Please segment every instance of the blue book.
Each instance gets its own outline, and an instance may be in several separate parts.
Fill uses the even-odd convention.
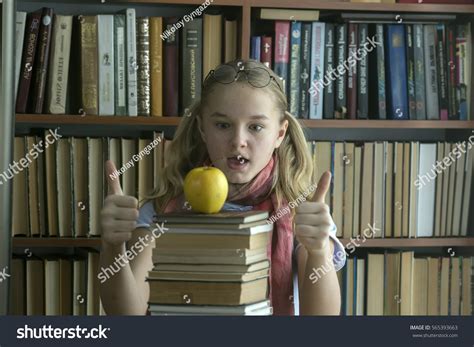
[[[290,49],[290,68],[289,93],[289,107],[290,113],[297,117],[298,117],[300,100],[300,77],[301,71],[300,67],[301,35],[301,22],[292,22],[291,26]]]
[[[388,86],[391,86],[387,88],[388,110],[388,114],[391,119],[401,120],[405,120],[409,119],[408,103],[407,82],[406,46],[405,41],[405,29],[404,25],[398,24],[387,25],[387,37],[386,42],[387,50],[386,63]]]
[[[251,56],[250,54],[251,59],[258,60],[256,61],[261,61],[261,37],[259,36],[252,36],[251,39]]]

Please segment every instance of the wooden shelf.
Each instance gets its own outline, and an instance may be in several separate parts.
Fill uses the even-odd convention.
[[[160,5],[158,4],[177,5],[195,5],[198,7],[203,4],[204,0],[102,0],[106,3],[114,4],[115,3],[138,4],[155,4]],[[246,0],[214,0],[209,4],[220,6],[243,6],[245,1]]]
[[[435,13],[470,14],[474,13],[474,5],[449,4],[425,4],[421,3],[411,4],[403,4],[397,3],[393,4],[377,3],[353,3],[347,2],[304,0],[295,1],[279,0],[250,0],[250,7],[257,7],[285,8],[304,9],[330,10],[341,11],[357,11],[380,12],[392,12],[397,13],[402,12],[425,13]]]
[[[391,248],[389,247],[399,248],[444,247],[474,247],[474,237],[449,237],[445,238],[429,238],[407,239],[396,238],[386,239],[368,239],[364,242],[360,241],[354,241],[361,245],[357,247],[368,248],[368,247],[381,248]],[[45,238],[23,237],[14,237],[12,240],[12,247],[100,247],[101,241],[100,237],[94,238]],[[344,239],[340,238],[341,243],[346,246],[351,243],[351,240],[346,238]]]
[[[94,238],[86,238],[88,237],[80,238],[49,238],[21,237],[12,237],[12,247],[100,247],[101,243],[100,237]]]
[[[102,125],[146,125],[169,126],[177,126],[183,117],[148,117],[140,116],[136,117],[120,116],[91,116],[69,115],[25,114],[16,114],[16,123],[39,124],[55,124]],[[474,121],[438,121],[428,120],[424,121],[416,120],[403,121],[393,120],[305,120],[300,120],[303,125],[309,128],[353,128],[357,129],[372,128],[416,129],[474,129]]]
[[[474,247],[474,237],[448,237],[444,238],[418,238],[414,239],[400,238],[376,239],[378,238],[368,239],[364,242],[355,240],[355,242],[361,245],[355,248],[362,247],[366,248],[370,247],[383,248],[395,247],[393,248],[415,247]],[[340,239],[341,243],[345,246],[351,243],[351,239]]]

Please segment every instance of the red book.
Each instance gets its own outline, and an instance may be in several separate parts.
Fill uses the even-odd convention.
[[[16,113],[26,113],[27,106],[33,72],[34,63],[41,18],[42,14],[42,10],[39,10],[32,13],[28,14],[27,22],[26,26],[22,57],[20,78],[18,87],[18,91],[16,103]]]
[[[348,67],[349,65],[347,83],[348,111],[348,119],[357,119],[357,81],[358,83],[357,74],[357,60],[355,57],[357,53],[358,43],[358,27],[356,23],[349,23],[348,28]]]
[[[51,35],[53,23],[53,8],[43,8],[43,10],[39,32],[36,57],[35,62],[33,89],[30,100],[32,106],[31,113],[42,114],[43,108],[47,78],[47,70],[49,58]]]
[[[290,21],[275,21],[275,42],[274,46],[275,52],[274,71],[283,81],[286,90],[288,95],[289,85],[289,72],[288,74],[289,66],[289,48],[290,26]]]
[[[178,116],[178,109],[179,75],[178,65],[179,63],[179,33],[178,28],[173,28],[174,24],[179,20],[175,17],[165,18],[164,23],[164,33],[168,29],[169,34],[165,40],[164,45],[164,67],[163,65],[164,73],[164,92],[163,90],[164,112],[165,116]]]
[[[261,41],[261,62],[265,65],[271,69],[272,69],[272,41],[272,37],[268,36],[262,36]]]
[[[422,0],[420,3],[420,0],[397,0],[398,3],[412,3],[431,4],[473,4],[474,0]]]

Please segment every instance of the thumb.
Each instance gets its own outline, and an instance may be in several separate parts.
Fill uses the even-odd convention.
[[[311,200],[311,201],[316,202],[320,202],[324,203],[325,201],[325,197],[329,189],[331,180],[331,172],[329,171],[325,171],[321,176],[317,185],[317,187],[316,191]]]
[[[119,174],[113,161],[108,159],[105,163],[105,171],[106,177],[108,184],[108,192],[109,196],[110,194],[123,195],[123,192],[121,187],[119,178]]]

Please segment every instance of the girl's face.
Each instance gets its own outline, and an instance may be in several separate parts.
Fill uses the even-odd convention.
[[[214,90],[212,100],[203,106],[202,123],[202,136],[207,146],[208,152],[211,160],[216,167],[223,171],[230,183],[238,184],[247,183],[257,175],[268,163],[273,153],[274,149],[279,147],[284,138],[288,124],[287,119],[280,123],[280,113],[276,108],[276,103],[269,94],[261,88],[254,88],[246,83],[231,83],[233,84],[219,86]]]

